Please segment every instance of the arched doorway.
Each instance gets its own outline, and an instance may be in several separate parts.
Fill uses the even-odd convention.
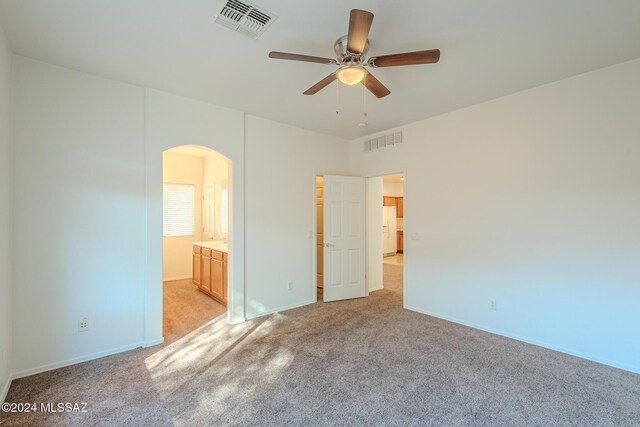
[[[162,251],[163,332],[165,341],[174,341],[212,320],[221,316],[226,317],[230,283],[229,265],[233,261],[229,243],[231,237],[230,218],[231,180],[230,176],[231,162],[225,157],[210,148],[192,145],[183,145],[164,150],[162,157],[163,184],[162,201],[163,206]]]
[[[147,347],[163,343],[162,327],[162,152],[180,145],[191,145],[213,150],[222,155],[229,161],[230,191],[229,197],[230,227],[229,249],[232,255],[229,260],[229,296],[227,304],[227,322],[235,324],[246,320],[245,313],[244,204],[244,163],[244,113],[150,89],[146,89],[145,94],[144,160],[145,164],[145,207],[146,227],[143,231],[147,243],[145,253],[147,267],[145,277],[145,288],[142,296],[144,308],[143,346]]]

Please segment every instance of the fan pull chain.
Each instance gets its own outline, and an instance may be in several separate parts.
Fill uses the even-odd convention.
[[[366,119],[367,115],[367,104],[366,99],[367,99],[366,95],[367,90],[366,85],[367,74],[365,74],[363,83],[363,114]]]
[[[339,113],[339,81],[340,80],[336,79],[336,115],[340,114]]]

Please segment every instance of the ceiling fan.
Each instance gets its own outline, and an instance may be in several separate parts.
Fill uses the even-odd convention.
[[[368,36],[374,15],[370,12],[353,8],[350,13],[348,35],[342,36],[335,42],[334,47],[337,59],[287,53],[273,51],[269,53],[269,58],[301,61],[325,64],[338,65],[338,69],[305,91],[303,95],[313,95],[337,79],[344,84],[351,85],[361,83],[377,97],[381,98],[390,94],[389,90],[364,67],[369,67],[373,68],[436,63],[440,60],[440,51],[435,49],[371,57],[367,60],[365,56],[369,48]]]

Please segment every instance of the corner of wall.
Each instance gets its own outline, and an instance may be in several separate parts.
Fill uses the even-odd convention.
[[[5,117],[0,117],[0,122],[6,122],[6,126],[0,126],[6,130],[0,135],[0,148],[3,153],[0,157],[5,159],[0,169],[4,171],[2,180],[0,180],[2,199],[5,210],[2,214],[0,232],[3,236],[1,244],[6,245],[1,250],[3,258],[0,262],[4,266],[0,270],[3,274],[0,278],[0,294],[4,297],[0,298],[0,313],[4,313],[4,318],[0,320],[0,327],[5,328],[0,334],[4,342],[0,343],[0,348],[3,352],[0,356],[0,402],[4,402],[12,380],[13,360],[13,296],[13,248],[15,240],[13,222],[15,215],[14,208],[15,204],[14,143],[13,114],[14,96],[14,55],[3,31],[0,26],[0,65],[3,69],[0,76],[0,92],[6,92],[7,96],[0,97],[5,105],[0,106],[0,113]]]

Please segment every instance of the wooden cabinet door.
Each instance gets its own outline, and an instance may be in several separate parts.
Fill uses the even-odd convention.
[[[192,258],[193,258],[192,275],[192,281],[196,286],[200,286],[201,274],[201,255],[197,253],[193,253]]]
[[[396,199],[397,213],[397,217],[403,217],[403,197],[397,197]]]
[[[200,289],[207,293],[211,293],[211,258],[203,255],[201,257],[201,274]]]
[[[212,258],[211,261],[211,286],[210,291],[212,296],[221,301],[224,301],[224,287],[223,261],[218,259]]]
[[[383,197],[383,206],[396,206],[396,197],[384,196]]]
[[[403,233],[402,231],[398,231],[397,234],[397,252],[402,253],[403,253]]]

